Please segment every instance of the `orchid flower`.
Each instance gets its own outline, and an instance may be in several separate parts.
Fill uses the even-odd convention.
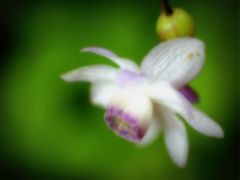
[[[149,54],[144,58],[139,69],[135,62],[118,56],[112,52],[103,48],[91,47],[83,49],[82,52],[92,52],[106,57],[116,63],[119,67],[118,69],[105,65],[96,65],[83,67],[60,76],[66,81],[72,82],[79,81],[87,81],[92,83],[91,90],[91,100],[93,104],[98,105],[106,109],[104,118],[109,128],[113,130],[118,135],[130,141],[136,142],[139,145],[146,145],[153,141],[158,135],[161,128],[164,132],[164,136],[166,145],[173,160],[178,166],[184,167],[187,161],[188,145],[188,140],[185,127],[183,123],[176,114],[181,116],[196,130],[205,135],[219,138],[223,137],[223,131],[220,126],[209,117],[199,110],[191,105],[187,99],[194,98],[194,93],[185,88],[185,85],[198,75],[203,66],[205,57],[204,50],[204,43],[196,38],[178,38],[161,43],[151,50]],[[185,89],[184,94],[177,90],[182,88]]]

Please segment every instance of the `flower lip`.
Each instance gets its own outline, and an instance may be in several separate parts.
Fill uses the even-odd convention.
[[[144,133],[144,129],[141,128],[140,124],[138,119],[134,117],[130,114],[123,111],[113,106],[109,108],[105,114],[105,120],[109,128],[113,130],[117,134],[122,137],[130,141],[134,141],[135,142],[141,140],[145,134]]]
[[[141,87],[137,88],[127,88],[123,90],[114,96],[109,103],[107,110],[105,114],[105,120],[110,129],[111,129],[117,134],[121,136],[130,141],[138,141],[142,139],[146,133],[151,122],[153,109],[151,100],[149,98]]]

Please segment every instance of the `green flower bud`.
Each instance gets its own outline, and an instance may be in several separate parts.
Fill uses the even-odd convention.
[[[190,37],[194,36],[195,32],[195,24],[192,17],[184,10],[179,8],[173,8],[173,14],[169,16],[165,13],[165,12],[160,15],[157,21],[157,26],[156,28],[158,36],[159,37],[161,41],[166,41],[174,38],[181,37]]]

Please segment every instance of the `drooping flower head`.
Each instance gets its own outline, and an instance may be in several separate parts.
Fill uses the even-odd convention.
[[[184,125],[176,114],[181,115],[193,128],[202,133],[209,136],[222,137],[223,133],[221,127],[202,112],[191,105],[189,101],[196,101],[196,94],[190,89],[185,86],[190,80],[197,76],[202,68],[205,59],[203,42],[195,38],[178,38],[173,40],[167,41],[158,45],[143,59],[140,68],[132,61],[124,58],[119,57],[111,51],[101,48],[85,48],[81,52],[92,52],[106,57],[119,65],[119,69],[104,65],[96,65],[81,68],[60,76],[65,80],[70,82],[81,81],[88,81],[92,83],[91,92],[91,102],[106,109],[104,118],[109,128],[113,130],[118,135],[130,141],[135,142],[140,145],[146,145],[155,139],[159,133],[163,128],[165,141],[173,161],[178,165],[182,167],[186,164],[188,149],[188,143],[186,131]]]

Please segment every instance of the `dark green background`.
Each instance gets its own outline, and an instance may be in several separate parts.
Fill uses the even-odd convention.
[[[156,141],[146,148],[139,148],[114,134],[105,124],[103,118],[104,110],[91,105],[89,101],[89,83],[66,83],[60,79],[58,75],[82,66],[96,64],[106,64],[115,65],[105,58],[89,53],[80,53],[79,49],[90,46],[104,47],[113,51],[120,56],[135,60],[139,64],[144,56],[159,42],[155,32],[155,25],[159,12],[159,1],[155,0],[136,1],[132,0],[64,1],[1,1],[1,47],[1,122],[0,126],[1,140],[1,176],[19,179],[95,179],[118,180],[154,180],[159,179],[166,180],[177,179],[192,180],[237,179],[239,154],[238,113],[238,46],[238,0],[194,0],[170,1],[172,6],[183,8],[191,14],[196,22],[197,30],[196,37],[204,41],[206,45],[206,61],[203,71],[191,84],[198,92],[202,101],[197,106],[220,124],[225,133],[225,137],[221,139],[207,137],[197,132],[186,123],[190,147],[188,163],[184,169],[179,168],[171,161],[164,143],[162,134]]]

